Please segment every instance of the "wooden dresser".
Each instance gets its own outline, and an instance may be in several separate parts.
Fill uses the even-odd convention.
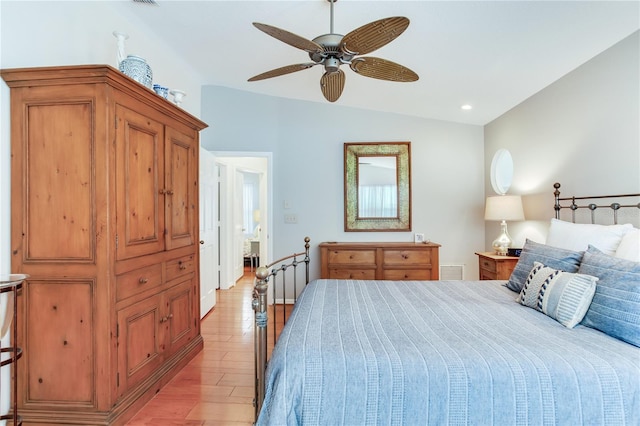
[[[25,424],[119,425],[124,423],[203,347],[199,317],[198,171],[199,131],[207,125],[110,66],[103,65],[0,70],[0,74],[10,87],[11,102],[12,208],[12,269],[30,275],[20,298],[19,340],[24,351],[19,374],[18,407]]]
[[[439,280],[439,244],[429,243],[371,242],[354,243],[340,242],[327,242],[319,244],[321,260],[321,278],[346,279],[395,280]]]
[[[479,280],[508,280],[519,259],[519,257],[497,255],[492,252],[477,252],[474,254],[478,255],[479,265]]]

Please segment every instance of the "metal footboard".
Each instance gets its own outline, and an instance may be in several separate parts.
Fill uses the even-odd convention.
[[[297,267],[303,263],[305,267],[305,278],[304,285],[309,283],[309,259],[310,238],[305,236],[305,251],[284,257],[256,270],[256,282],[253,295],[252,306],[255,313],[254,339],[255,353],[255,394],[254,405],[256,409],[255,414],[256,421],[261,409],[265,395],[266,381],[265,374],[267,363],[267,347],[268,339],[267,327],[268,323],[267,302],[267,294],[270,280],[272,277],[273,305],[273,318],[274,322],[273,333],[274,344],[277,338],[275,323],[276,309],[276,291],[279,280],[282,290],[283,319],[286,323],[285,297],[287,286],[287,276],[291,279],[293,286],[293,296],[294,304],[297,297]],[[289,275],[286,271],[291,268]]]

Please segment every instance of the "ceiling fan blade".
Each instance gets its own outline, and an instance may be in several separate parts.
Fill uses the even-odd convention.
[[[384,80],[402,82],[411,82],[416,81],[420,78],[415,72],[408,68],[394,62],[375,57],[359,57],[352,60],[350,66],[353,71],[364,76]]]
[[[251,82],[271,78],[295,72],[307,69],[313,67],[317,63],[304,63],[298,64],[290,65],[271,70],[252,77],[247,81]]]
[[[391,17],[375,21],[360,27],[350,32],[344,36],[341,43],[343,51],[350,54],[357,55],[362,55],[367,54],[376,50],[392,41],[403,33],[409,25],[410,21],[405,17]]]
[[[282,29],[265,24],[254,22],[253,25],[260,30],[269,35],[287,44],[310,53],[318,53],[323,52],[323,47],[320,45],[312,41]]]
[[[345,75],[342,70],[338,69],[337,71],[329,73],[325,72],[322,77],[320,83],[322,92],[325,98],[330,102],[334,102],[339,99],[341,95],[344,88],[345,80]]]

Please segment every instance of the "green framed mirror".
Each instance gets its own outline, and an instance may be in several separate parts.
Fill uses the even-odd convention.
[[[344,175],[345,231],[411,231],[411,203],[410,142],[380,142],[376,143],[344,143]]]

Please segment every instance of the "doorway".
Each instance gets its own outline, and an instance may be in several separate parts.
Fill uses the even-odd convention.
[[[219,175],[218,205],[219,271],[219,288],[224,290],[232,287],[244,274],[245,255],[253,251],[257,252],[256,256],[262,265],[273,250],[270,237],[272,202],[272,153],[248,152],[217,152],[213,152]],[[253,195],[253,201],[248,204],[246,199],[245,182],[256,191]]]

